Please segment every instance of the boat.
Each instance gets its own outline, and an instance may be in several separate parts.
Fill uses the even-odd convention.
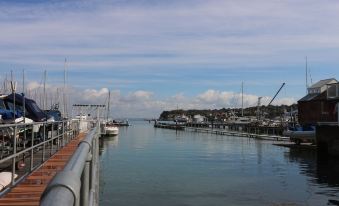
[[[130,124],[128,120],[122,121],[117,120],[113,120],[113,122],[115,125],[120,127],[121,125],[121,127],[124,126],[130,126]]]
[[[175,117],[174,120],[176,122],[180,122],[185,123],[189,121],[189,118],[185,115],[179,115]]]
[[[315,144],[316,138],[316,131],[314,126],[310,126],[312,127],[297,127],[289,128],[283,132],[283,135],[289,137],[291,141],[297,143],[295,144],[306,143],[311,143]]]
[[[104,136],[115,136],[119,134],[119,129],[118,125],[115,124],[114,121],[109,121],[109,119],[108,117],[110,113],[110,90],[108,95],[107,112],[107,120],[102,122],[103,127],[102,125],[101,134]]]
[[[111,122],[106,122],[108,123],[104,124],[103,128],[102,135],[111,136],[115,136],[119,134],[119,127],[113,123]]]

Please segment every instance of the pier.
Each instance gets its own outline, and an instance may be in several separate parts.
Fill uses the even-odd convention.
[[[99,142],[98,144],[99,132],[97,122],[86,122],[90,126],[88,131],[86,128],[79,128],[80,121],[64,121],[62,122],[42,123],[6,125],[0,127],[4,139],[13,140],[8,142],[7,151],[5,149],[5,141],[2,142],[2,158],[0,162],[3,171],[7,171],[11,173],[11,179],[10,184],[3,189],[0,194],[0,205],[83,205],[98,205],[99,199],[99,180]],[[34,126],[38,125],[43,133],[34,132]],[[21,164],[23,168],[19,168]]]
[[[226,135],[231,136],[246,137],[259,139],[266,140],[270,140],[285,141],[290,139],[282,135],[283,131],[283,128],[279,127],[262,126],[258,126],[241,124],[236,124],[220,123],[216,124],[206,123],[187,123],[183,124],[163,123],[156,122],[154,125],[155,128],[171,129],[176,130],[183,130],[195,132],[209,133],[219,135]]]
[[[283,134],[283,127],[275,126],[268,126],[249,124],[229,123],[186,123],[186,127],[201,128],[224,129],[231,131],[240,132],[244,132],[254,134],[266,135],[277,136],[282,136]]]

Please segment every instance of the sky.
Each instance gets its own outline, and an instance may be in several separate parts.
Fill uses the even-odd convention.
[[[110,0],[49,0],[0,0],[0,80],[3,81],[13,70],[15,79],[20,86],[22,71],[25,70],[26,82],[26,90],[40,90],[43,79],[43,70],[47,71],[48,92],[51,97],[56,94],[56,88],[62,88],[65,57],[68,77],[67,86],[72,103],[89,103],[102,104],[107,101],[108,91],[112,91],[111,109],[113,117],[158,117],[162,110],[180,109],[195,109],[232,108],[241,106],[241,84],[244,83],[244,106],[255,106],[259,97],[264,97],[262,103],[267,104],[284,81],[285,86],[273,104],[292,104],[306,94],[305,69],[305,57],[308,57],[309,83],[328,78],[338,78],[339,72],[339,1],[331,0],[242,0],[238,1],[224,0]]]

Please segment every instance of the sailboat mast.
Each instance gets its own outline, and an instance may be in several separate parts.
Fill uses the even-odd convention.
[[[16,100],[15,95],[16,85],[13,78],[13,72],[11,69],[11,90],[13,97],[13,120],[15,123],[16,115]]]
[[[23,100],[23,113],[24,123],[26,122],[25,119],[26,112],[25,97],[26,96],[25,91],[25,71],[24,69],[22,74],[23,74],[22,84],[24,85],[22,85],[23,93],[22,92]]]
[[[64,78],[63,93],[63,116],[66,117],[66,66],[67,60],[65,57],[64,68]]]
[[[43,93],[43,109],[46,110],[46,100],[47,102],[46,93],[46,78],[47,74],[46,73],[46,69],[44,72],[44,78]]]
[[[242,88],[241,86],[242,90],[242,116],[244,116],[244,110],[243,106],[244,108],[243,101],[243,81],[242,84]]]
[[[110,99],[111,93],[110,89],[108,95],[108,99],[107,112],[107,122],[109,117],[110,111],[110,101],[111,97]]]

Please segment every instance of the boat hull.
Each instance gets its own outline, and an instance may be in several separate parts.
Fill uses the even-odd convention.
[[[104,129],[104,135],[111,136],[115,136],[119,134],[119,128],[116,126],[105,126]]]

